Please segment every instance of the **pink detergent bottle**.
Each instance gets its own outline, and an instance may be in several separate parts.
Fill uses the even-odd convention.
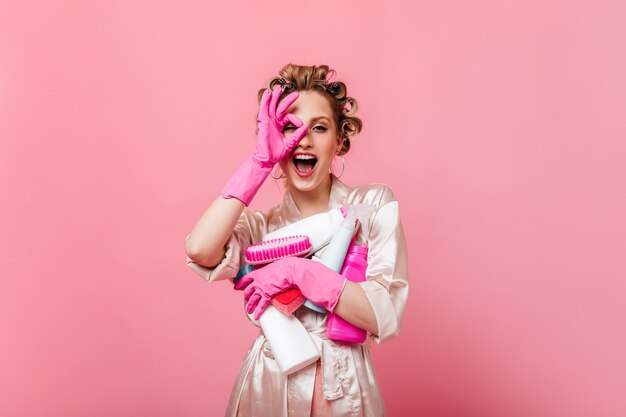
[[[351,245],[348,250],[343,266],[340,273],[347,279],[353,282],[362,282],[366,280],[367,261],[368,247],[356,245]],[[360,328],[350,323],[333,313],[330,313],[328,318],[327,327],[327,334],[329,338],[333,340],[357,343],[363,343],[366,338],[366,330]]]

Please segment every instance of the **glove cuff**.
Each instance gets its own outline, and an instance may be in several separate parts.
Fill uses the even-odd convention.
[[[329,312],[333,312],[339,300],[341,295],[347,284],[348,280],[344,278],[342,284],[332,289],[331,295],[332,296],[328,297],[327,303],[323,303],[322,306],[326,308]]]
[[[221,191],[221,195],[225,198],[235,198],[241,201],[248,206],[271,171],[272,167],[262,166],[251,155],[239,168],[224,186]]]

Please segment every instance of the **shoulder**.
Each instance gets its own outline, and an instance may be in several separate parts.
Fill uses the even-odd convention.
[[[355,204],[357,203],[375,205],[373,206],[380,207],[392,202],[398,201],[397,200],[392,189],[389,185],[382,183],[374,183],[370,184],[351,187],[351,189],[347,200],[348,204]]]

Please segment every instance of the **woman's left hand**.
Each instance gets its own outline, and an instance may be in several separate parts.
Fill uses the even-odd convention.
[[[248,302],[246,310],[249,314],[254,314],[254,318],[257,320],[270,303],[273,296],[287,289],[294,287],[298,288],[306,298],[330,311],[334,309],[345,286],[345,278],[319,262],[297,257],[287,257],[278,260],[268,265],[247,274],[236,283],[234,288],[240,290],[245,288],[244,295]]]

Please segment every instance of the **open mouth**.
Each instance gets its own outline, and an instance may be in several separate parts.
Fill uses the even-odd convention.
[[[298,172],[302,174],[308,174],[312,172],[317,162],[317,158],[314,155],[301,154],[294,156],[293,161],[295,167]]]

